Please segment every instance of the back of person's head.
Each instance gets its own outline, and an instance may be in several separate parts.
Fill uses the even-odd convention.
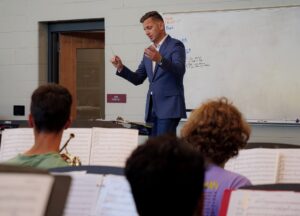
[[[153,18],[152,19],[164,22],[164,21],[161,15],[156,11],[151,11],[149,12],[148,12],[145,14],[140,18],[140,23],[145,23],[143,22],[149,18]]]
[[[188,120],[181,130],[181,136],[184,138],[198,150],[202,153],[205,158],[218,165],[222,165],[229,159],[237,155],[239,150],[245,147],[250,135],[250,128],[249,126],[238,109],[224,97],[217,100],[211,100],[203,104],[198,108],[192,112]]]
[[[168,135],[158,137],[150,138],[145,144],[138,146],[127,160],[125,170],[125,174],[130,184],[138,212],[140,216],[164,216],[168,215],[177,216],[192,216],[197,211],[201,212],[201,198],[203,190],[204,172],[204,164],[202,156],[199,152],[193,150],[190,146],[174,136]]]
[[[70,118],[71,107],[72,101],[72,97],[69,91],[64,87],[57,84],[51,83],[53,84],[47,84],[39,86],[33,93],[31,97],[31,104],[30,111],[33,118],[35,130],[38,132],[58,132],[62,130]]]

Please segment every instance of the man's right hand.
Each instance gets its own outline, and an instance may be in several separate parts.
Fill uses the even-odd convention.
[[[116,68],[118,72],[122,71],[122,70],[124,66],[122,63],[121,59],[119,59],[121,58],[117,56],[113,56],[111,59],[111,63],[112,63],[115,68],[116,66]]]

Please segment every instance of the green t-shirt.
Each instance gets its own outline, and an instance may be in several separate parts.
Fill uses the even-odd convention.
[[[61,158],[60,154],[54,152],[50,152],[52,153],[42,154],[33,155],[29,156],[20,154],[4,163],[8,164],[16,165],[29,166],[44,169],[48,169],[58,167],[70,166]]]

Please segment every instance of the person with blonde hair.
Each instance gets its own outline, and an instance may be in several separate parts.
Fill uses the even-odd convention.
[[[227,161],[238,154],[239,150],[245,147],[249,138],[251,130],[249,126],[238,109],[224,97],[216,100],[211,100],[203,104],[192,112],[188,120],[181,130],[181,136],[196,150],[202,153],[206,163],[206,167],[204,187],[205,189],[204,196],[204,208],[203,215],[218,215],[222,199],[223,193],[225,189],[234,189],[251,184],[247,178],[241,175],[225,170],[224,166]]]

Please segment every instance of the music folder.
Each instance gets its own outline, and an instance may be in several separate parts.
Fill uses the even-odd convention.
[[[51,175],[48,171],[34,168],[1,164],[0,167],[0,186],[6,188],[0,196],[9,196],[11,199],[4,199],[5,205],[0,205],[0,213],[7,212],[8,216],[10,212],[20,212],[24,215],[31,215],[62,216],[63,214],[71,183],[71,177],[63,175]],[[26,212],[26,210],[36,210],[33,212]],[[26,202],[22,202],[22,199],[26,199]]]
[[[281,215],[298,216],[300,209],[300,193],[293,191],[282,191],[276,190],[272,191],[268,190],[251,190],[245,189],[231,190],[229,189],[224,192],[221,206],[219,216],[229,216],[252,215]]]
[[[63,215],[63,213],[68,196],[71,183],[71,178],[70,176],[58,175],[54,175],[55,179],[51,193],[49,199],[47,207],[45,216],[59,216]]]

